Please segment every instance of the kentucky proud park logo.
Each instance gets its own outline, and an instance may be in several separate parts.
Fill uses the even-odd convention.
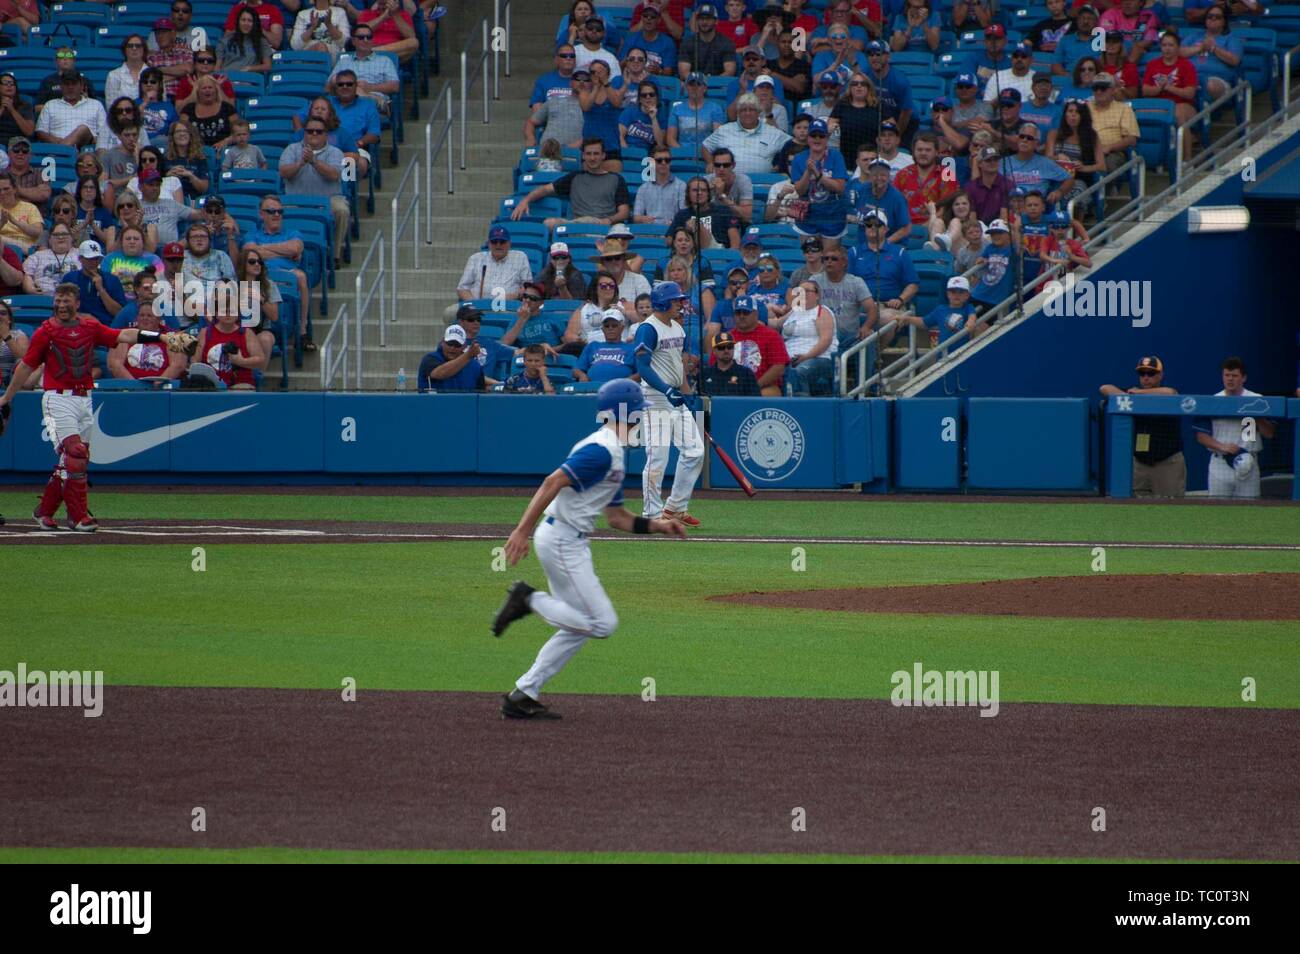
[[[775,408],[763,408],[751,414],[742,421],[736,437],[736,455],[745,471],[752,477],[767,481],[786,480],[798,467],[806,450],[803,429],[796,418]]]

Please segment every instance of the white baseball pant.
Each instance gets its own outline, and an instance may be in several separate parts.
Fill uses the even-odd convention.
[[[516,687],[536,701],[544,685],[558,674],[589,638],[606,638],[616,630],[618,619],[613,605],[594,572],[588,539],[564,524],[542,522],[534,533],[534,548],[548,581],[549,592],[539,590],[530,595],[529,604],[532,611],[558,629],[540,650],[532,667],[516,681]]]
[[[89,445],[93,425],[92,400],[90,396],[62,394],[54,391],[45,391],[41,398],[43,420],[42,424],[54,447],[56,454],[60,452],[61,442],[70,436],[79,435]]]
[[[1208,473],[1208,491],[1211,496],[1233,498],[1259,498],[1261,491],[1260,476],[1258,461],[1246,480],[1238,480],[1234,469],[1217,454],[1210,458]]]
[[[691,495],[704,465],[705,444],[692,412],[684,406],[674,408],[667,401],[651,398],[641,426],[643,444],[646,450],[646,462],[643,474],[643,517],[654,518],[661,516],[665,508],[677,512],[688,510]],[[662,487],[671,449],[675,444],[679,453],[671,494],[666,504],[662,498]]]

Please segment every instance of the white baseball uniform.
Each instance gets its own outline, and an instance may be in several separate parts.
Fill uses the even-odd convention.
[[[1233,467],[1218,454],[1211,454],[1208,471],[1208,491],[1211,496],[1221,497],[1256,498],[1260,497],[1260,476],[1258,461],[1245,480],[1239,480]],[[1243,441],[1243,418],[1215,418],[1210,421],[1209,433],[1217,442],[1240,446],[1242,450],[1256,454],[1262,449],[1262,440]],[[1225,389],[1220,391],[1215,396],[1260,397],[1259,393],[1244,389],[1240,395],[1228,395]],[[1196,428],[1205,431],[1204,426]]]
[[[665,508],[678,513],[687,510],[693,490],[704,464],[704,442],[691,411],[685,406],[673,407],[664,394],[643,380],[642,389],[648,405],[642,423],[642,442],[646,449],[646,464],[643,473],[643,517],[660,518]],[[637,326],[636,347],[637,355],[648,352],[651,368],[667,386],[680,389],[684,381],[683,353],[686,333],[681,324],[663,320],[653,313]],[[666,504],[662,499],[662,484],[673,445],[678,447],[679,455],[671,494]]]
[[[515,682],[518,689],[536,701],[543,686],[561,670],[589,638],[607,638],[615,629],[619,619],[594,570],[588,540],[598,517],[605,508],[623,505],[624,450],[612,428],[603,427],[576,444],[561,467],[573,484],[562,489],[549,506],[534,535],[535,551],[547,577],[550,592],[537,590],[529,598],[529,608],[557,630],[540,650],[532,667]]]
[[[55,390],[46,390],[41,394],[42,424],[55,449],[55,454],[59,454],[62,441],[74,435],[79,435],[89,445],[93,425],[92,396],[66,393]]]

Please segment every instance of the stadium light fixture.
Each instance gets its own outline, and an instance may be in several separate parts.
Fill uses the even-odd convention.
[[[1188,226],[1189,234],[1198,234],[1245,231],[1250,225],[1250,210],[1243,206],[1214,206],[1212,207],[1192,207],[1188,209]]]

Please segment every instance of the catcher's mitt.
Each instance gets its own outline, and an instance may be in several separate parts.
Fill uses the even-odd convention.
[[[167,332],[163,337],[168,347],[169,351],[193,356],[198,346],[198,338],[184,332]]]

